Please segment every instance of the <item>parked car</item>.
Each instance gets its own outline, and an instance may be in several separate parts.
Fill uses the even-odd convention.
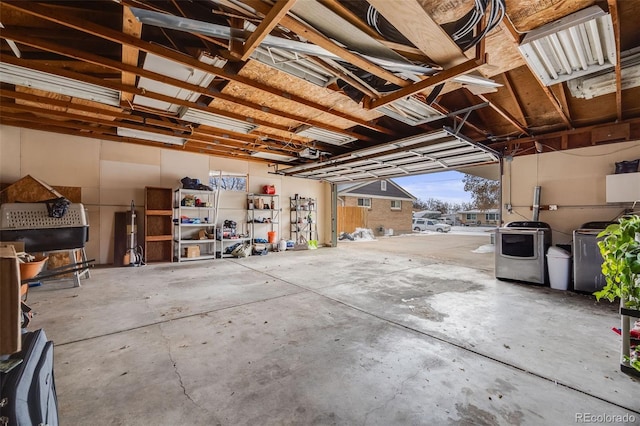
[[[450,225],[453,225],[454,221],[451,218],[447,217],[440,217],[439,219],[438,217],[438,222],[443,223]]]
[[[427,230],[441,232],[448,232],[451,230],[451,226],[445,223],[441,223],[436,220],[432,219],[427,219],[417,218],[413,220],[413,227],[412,225],[414,231],[423,231]]]

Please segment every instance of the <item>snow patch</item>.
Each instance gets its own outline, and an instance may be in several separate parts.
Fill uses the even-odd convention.
[[[474,253],[493,253],[495,250],[495,246],[492,244],[488,244],[480,246],[476,249],[471,251]]]

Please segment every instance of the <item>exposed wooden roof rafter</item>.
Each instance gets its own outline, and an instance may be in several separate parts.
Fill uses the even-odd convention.
[[[123,7],[123,14],[122,23],[123,33],[130,35],[130,36],[140,38],[142,31],[142,24],[136,20],[131,11],[128,7]],[[126,45],[122,45],[122,63],[125,64],[137,67],[139,54],[139,50],[133,47]],[[134,85],[136,78],[135,74],[128,72],[123,72],[121,78],[121,82],[126,85]],[[133,94],[124,92],[120,95],[123,100],[131,102],[133,99]]]
[[[490,107],[505,119],[524,135],[530,136],[530,132],[520,123],[518,122],[516,118],[503,108],[495,103],[489,100],[486,96],[482,94],[475,95],[484,102],[488,102]]]
[[[526,117],[523,111],[521,103],[519,98],[513,88],[513,85],[509,76],[506,72],[502,74],[505,88],[514,102],[516,106],[516,111],[519,117],[518,117],[522,123],[524,127],[528,127]]]
[[[375,131],[392,134],[393,132],[368,121],[360,119],[351,115],[337,111],[332,108],[311,101],[296,95],[288,93],[227,71],[221,68],[206,64],[192,57],[165,47],[138,39],[100,25],[59,13],[53,8],[30,2],[2,1],[0,5],[0,14],[4,7],[44,19],[113,42],[133,46],[144,52],[151,53],[170,60],[193,67],[202,71],[213,74],[224,79],[237,82],[279,97],[352,122]]]
[[[400,86],[406,86],[411,83],[382,68],[374,64],[358,54],[353,53],[337,44],[327,37],[308,25],[290,16],[286,15],[280,21],[281,25],[285,27],[314,44],[321,47],[345,60],[353,65],[382,79]],[[244,3],[248,4],[261,13],[267,15],[271,8],[264,2],[257,0],[245,0]]]
[[[388,95],[375,99],[365,99],[365,108],[374,109],[395,101],[425,90],[432,88],[439,84],[443,83],[459,75],[467,73],[476,69],[486,63],[486,57],[474,58],[446,70],[440,72],[433,76],[428,77],[421,81],[395,91]]]
[[[618,13],[617,0],[608,0],[607,2],[611,16],[615,39],[616,51],[615,76],[616,84],[616,91],[615,89],[616,96],[615,100],[616,104],[617,121],[622,121],[622,91],[621,82],[622,78],[621,73],[621,59],[620,36],[620,21]]]
[[[238,54],[240,61],[246,61],[256,48],[287,13],[291,9],[297,0],[282,0],[275,3],[271,9],[266,15],[263,20],[247,39],[242,46],[242,52],[230,52]]]
[[[98,65],[121,72],[144,77],[197,93],[247,107],[257,112],[267,113],[290,119],[302,124],[307,124],[333,131],[352,135],[363,140],[372,140],[367,136],[355,133],[301,116],[276,109],[263,107],[254,103],[219,92],[213,92],[207,88],[192,84],[138,67],[81,51],[28,36],[28,30],[11,29],[4,32],[1,37],[11,37],[23,44]]]

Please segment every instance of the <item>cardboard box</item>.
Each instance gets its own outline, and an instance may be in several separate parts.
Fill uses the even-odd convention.
[[[21,351],[21,335],[20,331],[21,323],[20,296],[20,271],[16,252],[13,246],[0,247],[0,355],[6,355]]]
[[[185,247],[185,257],[189,258],[193,258],[201,256],[200,255],[200,248],[198,245],[195,245],[191,246]]]
[[[0,241],[0,247],[2,247],[13,246],[15,250],[17,253],[24,252],[25,250],[25,243],[20,241],[16,241],[14,242],[10,241],[6,242]]]

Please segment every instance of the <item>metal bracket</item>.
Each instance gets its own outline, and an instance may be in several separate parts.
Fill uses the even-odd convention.
[[[479,104],[473,105],[450,113],[445,116],[450,117],[456,117],[460,114],[465,113],[464,117],[456,127],[455,123],[453,129],[455,135],[457,135],[468,118],[468,117],[472,111],[488,106],[489,106],[489,102],[484,102]]]

